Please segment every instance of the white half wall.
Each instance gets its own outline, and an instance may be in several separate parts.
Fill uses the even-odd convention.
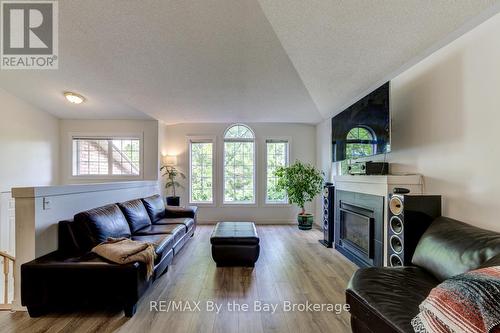
[[[188,176],[189,157],[188,152],[188,136],[208,136],[216,138],[216,178],[214,182],[216,189],[216,203],[214,207],[206,207],[200,206],[199,219],[200,223],[213,223],[219,221],[254,221],[258,223],[286,224],[296,223],[297,207],[290,205],[266,205],[264,201],[265,195],[265,140],[269,138],[288,138],[290,146],[290,162],[297,160],[308,163],[315,164],[316,154],[316,131],[314,125],[282,123],[244,123],[252,128],[256,136],[256,164],[257,204],[247,207],[240,205],[233,207],[223,206],[222,201],[222,181],[223,137],[224,132],[230,123],[190,123],[190,124],[165,125],[165,142],[162,153],[165,154],[178,156],[178,168]],[[182,182],[184,189],[178,192],[181,197],[181,205],[188,205],[188,179]],[[315,212],[315,201],[306,207],[310,212]]]
[[[498,14],[404,72],[393,79],[391,88],[392,130],[392,152],[388,156],[388,161],[392,163],[391,173],[419,173],[424,176],[426,193],[443,195],[443,214],[450,217],[488,229],[500,231],[498,220],[498,204],[500,200],[500,149],[497,145],[500,120],[500,44],[497,39],[500,34],[500,14]],[[325,130],[331,120],[327,120],[317,126],[319,151],[330,149],[330,132]],[[326,155],[318,157],[317,165],[322,166],[329,162]]]
[[[133,180],[158,180],[159,160],[159,122],[155,120],[60,120],[60,143],[61,165],[61,184],[71,184],[105,182]],[[121,136],[137,136],[141,138],[143,143],[142,166],[142,177],[117,177],[97,178],[72,177],[72,148],[71,141],[72,135]]]

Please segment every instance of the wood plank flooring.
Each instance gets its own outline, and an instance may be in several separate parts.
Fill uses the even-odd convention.
[[[122,312],[113,312],[53,314],[31,320],[26,312],[9,313],[0,311],[0,332],[168,332],[178,333],[191,332],[239,332],[243,333],[284,332],[350,332],[349,313],[343,312],[338,315],[332,312],[285,311],[284,301],[298,304],[315,303],[345,304],[344,291],[350,277],[357,267],[334,250],[323,247],[317,241],[323,236],[319,230],[301,231],[294,226],[258,226],[258,232],[261,239],[261,254],[255,268],[217,268],[211,258],[209,239],[213,226],[199,226],[194,238],[187,243],[166,274],[156,281],[140,301],[137,312],[133,318],[125,318]],[[171,311],[165,312],[150,310],[151,301],[165,301],[165,306],[171,301],[182,301],[186,311]],[[255,300],[277,306],[276,312],[254,311]],[[227,302],[248,306],[248,311],[229,311]],[[214,302],[222,307],[219,313],[206,311],[207,302]],[[196,310],[193,302],[200,302],[200,311]],[[195,311],[190,311],[185,304],[189,305]]]

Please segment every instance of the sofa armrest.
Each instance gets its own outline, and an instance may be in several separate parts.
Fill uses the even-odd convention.
[[[29,308],[36,308],[63,305],[88,304],[99,304],[103,302],[117,304],[135,304],[144,292],[150,282],[147,278],[144,265],[136,262],[123,265],[108,262],[96,256],[67,257],[56,251],[29,262],[21,265],[21,303]]]
[[[65,270],[80,270],[78,271],[91,270],[110,271],[117,270],[124,272],[124,271],[137,270],[140,266],[140,262],[135,262],[127,264],[118,264],[107,261],[91,253],[91,254],[81,257],[64,257],[60,255],[58,251],[56,251],[21,265],[21,269],[25,271],[58,269]]]
[[[171,206],[166,206],[165,211],[165,217],[168,218],[174,218],[187,217],[192,218],[196,220],[196,218],[198,207],[194,206],[183,207]]]

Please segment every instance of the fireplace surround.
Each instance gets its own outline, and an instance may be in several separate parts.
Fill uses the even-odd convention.
[[[341,194],[346,196],[345,201],[357,202],[357,199],[351,196],[362,194],[368,194],[373,196],[372,200],[383,200],[382,208],[382,212],[387,211],[387,198],[396,186],[410,190],[410,194],[423,194],[423,177],[416,174],[414,175],[382,175],[378,176],[358,175],[354,176],[350,175],[337,175],[332,178],[335,185],[336,192],[343,191],[356,193],[351,195]],[[384,266],[389,265],[386,261],[387,255],[387,233],[389,221],[388,220],[388,214],[383,213],[383,227],[382,225],[383,235],[380,239],[383,244],[383,258]],[[335,218],[338,220],[338,209],[336,208]],[[338,207],[338,202],[335,203]]]
[[[334,237],[336,249],[349,259],[361,267],[383,266],[384,250],[384,197],[380,196],[346,191],[337,190],[335,210],[336,214],[335,223],[335,233]]]

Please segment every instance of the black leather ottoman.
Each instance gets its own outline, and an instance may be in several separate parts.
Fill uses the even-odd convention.
[[[253,267],[259,256],[260,251],[259,238],[255,226],[253,222],[219,222],[214,229],[210,239],[212,246],[212,256],[218,267],[231,266],[240,266]]]

